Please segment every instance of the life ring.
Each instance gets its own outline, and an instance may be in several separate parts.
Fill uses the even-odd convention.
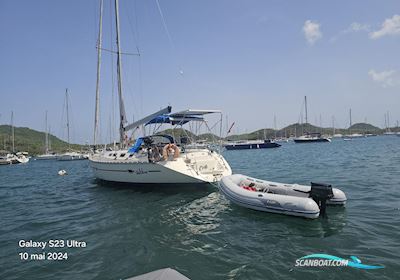
[[[171,143],[170,144],[166,144],[163,149],[163,159],[167,161],[172,153],[173,151],[173,158],[176,159],[178,158],[180,154],[180,150],[179,149],[175,144]]]

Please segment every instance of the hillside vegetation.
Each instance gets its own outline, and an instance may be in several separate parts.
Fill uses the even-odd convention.
[[[14,133],[15,137],[14,144],[16,152],[21,151],[25,151],[32,155],[35,155],[44,153],[45,143],[45,133],[38,131],[25,127],[14,127]],[[12,150],[12,146],[11,125],[0,125],[0,150],[11,152]],[[49,141],[51,145],[51,150],[54,152],[64,152],[68,150],[68,143],[59,139],[56,136],[49,134]],[[84,146],[73,144],[69,148],[80,151]]]
[[[222,139],[227,140],[243,140],[270,139],[294,136],[299,136],[307,132],[311,133],[318,132],[322,134],[333,135],[333,128],[323,128],[307,124],[302,124],[296,123],[276,131],[270,128],[260,129],[250,133],[235,135],[230,135]],[[32,155],[43,154],[45,145],[45,133],[25,127],[15,127],[15,151],[26,151]],[[357,123],[346,129],[335,129],[335,134],[345,134],[359,133],[364,134],[368,133],[377,134],[382,134],[387,130],[379,128],[367,123]],[[191,139],[208,141],[221,139],[217,136],[210,133],[195,135],[190,131],[182,129],[174,129],[176,130],[167,129],[157,134],[166,134],[174,136],[178,140],[182,137],[190,136]],[[11,126],[7,125],[0,125],[0,150],[10,152],[12,149]],[[51,151],[59,153],[68,151],[69,144],[53,135],[49,134],[49,140],[51,144]],[[71,144],[70,148],[77,151],[87,149],[87,146],[75,144]],[[395,132],[399,132],[400,128],[392,127],[390,131]]]

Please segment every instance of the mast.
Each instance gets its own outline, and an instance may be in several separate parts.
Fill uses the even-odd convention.
[[[305,95],[305,121],[306,125],[308,123],[308,119],[307,104],[307,98]]]
[[[11,111],[11,124],[12,140],[12,153],[16,152],[15,151],[15,145],[14,143],[15,139],[14,129],[13,120],[13,111]]]
[[[277,136],[277,130],[276,119],[276,115],[274,115],[274,137],[276,140]]]
[[[102,37],[102,30],[103,4],[103,0],[100,0],[100,10],[99,29],[97,47],[97,70],[96,91],[95,112],[94,131],[93,144],[95,150],[96,148],[96,144],[97,144],[96,140],[98,127],[99,115],[99,109],[100,105],[99,96],[100,73],[101,67],[101,59]]]
[[[51,151],[51,139],[52,138],[48,137],[48,150]],[[48,135],[52,134],[51,133],[51,128],[49,125],[48,130]]]
[[[70,150],[70,139],[69,122],[69,106],[68,102],[69,104],[68,97],[68,88],[66,88],[65,96],[66,100],[66,107],[67,123],[67,138],[68,146],[68,150]]]
[[[49,142],[48,131],[47,116],[47,111],[46,109],[45,116],[45,154],[48,154],[49,150]]]
[[[119,17],[118,0],[115,0],[115,7],[116,23],[117,45],[117,68],[118,90],[119,99],[120,121],[120,144],[122,148],[125,146],[124,139],[125,134],[125,130],[124,126],[127,122],[126,117],[122,92],[122,68],[121,53],[120,40],[120,36]]]
[[[353,126],[352,125],[352,118],[351,107],[349,111],[350,123],[349,122],[350,126],[349,127]]]

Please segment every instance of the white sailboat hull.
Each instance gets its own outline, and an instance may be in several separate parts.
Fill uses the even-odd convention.
[[[96,178],[107,181],[143,184],[154,184],[177,183],[204,183],[203,180],[180,173],[156,163],[102,163],[90,161],[90,165],[92,168]]]
[[[67,153],[59,155],[57,158],[57,160],[62,161],[82,160],[84,160],[88,158],[83,155],[78,153],[72,152],[71,153]]]
[[[34,159],[37,160],[53,160],[57,159],[58,156],[54,154],[42,154],[44,155],[39,155]]]
[[[24,156],[20,157],[16,157],[18,158],[16,159],[18,162],[19,163],[25,163],[29,162],[29,158]]]
[[[119,182],[137,184],[187,184],[210,183],[217,182],[224,176],[233,174],[227,162],[219,154],[201,150],[203,151],[190,152],[174,160],[162,161],[155,163],[149,163],[146,156],[122,159],[105,158],[100,155],[94,155],[89,158],[89,162],[96,178],[107,181]]]
[[[29,162],[29,157],[28,157],[21,153],[16,153],[18,154],[8,154],[5,156],[0,158],[0,165],[15,164],[25,163]]]

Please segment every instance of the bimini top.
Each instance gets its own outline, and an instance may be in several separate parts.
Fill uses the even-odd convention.
[[[171,115],[178,116],[183,116],[198,115],[202,115],[214,113],[221,113],[221,111],[219,110],[202,110],[188,109],[183,111],[171,114]]]
[[[173,125],[181,125],[185,124],[190,121],[204,121],[204,115],[214,113],[219,113],[222,111],[216,110],[199,110],[187,109],[189,110],[179,111],[181,112],[160,115],[158,116],[146,123],[146,125],[160,123],[160,124],[165,123],[169,123]]]

